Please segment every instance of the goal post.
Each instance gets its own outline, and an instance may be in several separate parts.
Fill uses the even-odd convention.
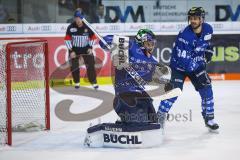
[[[5,144],[12,145],[12,131],[34,131],[30,128],[37,128],[41,130],[50,130],[50,111],[49,88],[49,76],[48,53],[48,48],[47,41],[43,40],[0,40],[0,69],[1,67],[0,76],[0,137],[0,145]]]

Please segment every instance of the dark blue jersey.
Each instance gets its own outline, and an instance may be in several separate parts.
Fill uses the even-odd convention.
[[[131,66],[141,77],[144,81],[148,82],[152,80],[152,76],[154,71],[155,71],[155,67],[158,62],[154,59],[152,55],[148,57],[144,52],[144,51],[136,41],[133,40],[129,42],[129,62]],[[141,92],[145,90],[136,82],[136,80],[124,69],[120,69],[122,70],[115,69],[115,93],[117,94],[125,92]]]
[[[130,40],[129,43],[129,61],[130,65],[137,73],[146,83],[144,84],[146,84],[150,81],[152,81],[152,77],[155,70],[155,68],[158,63],[153,57],[151,54],[149,57],[145,54],[145,52],[144,48],[139,45],[135,40]],[[115,82],[114,86],[115,90],[115,94],[117,95],[121,93],[128,92],[142,92],[145,90],[144,89],[127,71],[124,68],[120,70],[119,69],[115,69]],[[103,37],[108,44],[111,45],[113,39],[113,35],[108,35],[104,37]],[[99,43],[102,48],[106,48],[106,47],[100,40],[100,43]]]
[[[209,24],[203,22],[202,27],[202,31],[199,37],[194,33],[192,28],[189,24],[184,30],[180,31],[176,39],[173,50],[172,51],[171,63],[170,64],[172,68],[179,69],[188,72],[194,71],[194,68],[193,70],[189,68],[189,65],[193,63],[193,62],[199,66],[200,67],[202,67],[206,65],[205,56],[206,53],[209,54],[205,51],[210,48],[210,41],[213,33],[213,29],[212,28]]]

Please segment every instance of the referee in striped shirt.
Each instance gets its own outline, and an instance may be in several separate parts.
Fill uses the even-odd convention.
[[[92,51],[92,46],[96,37],[92,31],[88,28],[80,18],[81,14],[82,14],[80,10],[76,10],[74,14],[74,22],[69,25],[67,29],[65,39],[65,43],[69,51],[69,55],[71,59],[71,70],[73,79],[75,84],[75,88],[79,88],[80,86],[80,78],[79,61],[80,57],[82,57],[86,66],[87,70],[88,79],[95,89],[99,88],[98,87],[96,79],[95,62],[94,57]]]

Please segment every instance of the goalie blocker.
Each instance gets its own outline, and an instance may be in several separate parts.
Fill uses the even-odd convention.
[[[151,123],[144,125],[140,124],[112,123],[104,123],[102,124],[96,125],[89,128],[88,127],[86,138],[85,137],[84,145],[90,147],[105,147],[126,148],[145,148],[157,146],[161,144],[163,140],[163,135],[162,137],[163,131],[159,124]]]

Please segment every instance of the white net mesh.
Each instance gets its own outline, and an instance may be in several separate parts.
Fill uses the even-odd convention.
[[[5,52],[6,54],[5,47],[2,45],[0,45],[0,144],[6,143],[7,139],[6,140],[7,136],[6,125],[7,124],[6,119],[7,121],[6,108],[6,71],[6,63]]]
[[[42,129],[46,128],[46,98],[45,63],[45,57],[44,53],[45,51],[44,42],[39,42],[31,43],[27,43],[17,44],[10,44],[10,50],[11,62],[9,63],[11,67],[11,75],[11,89],[12,123],[12,127],[13,131],[32,131],[32,128]],[[6,124],[6,84],[5,69],[3,67],[7,67],[6,66],[1,66],[1,70],[0,74],[1,78],[1,83],[5,85],[1,85],[1,112],[0,123],[2,127],[1,133],[1,144],[6,140]],[[0,54],[6,54],[6,50]],[[1,58],[2,60],[7,58]],[[0,64],[6,64],[5,62]]]

